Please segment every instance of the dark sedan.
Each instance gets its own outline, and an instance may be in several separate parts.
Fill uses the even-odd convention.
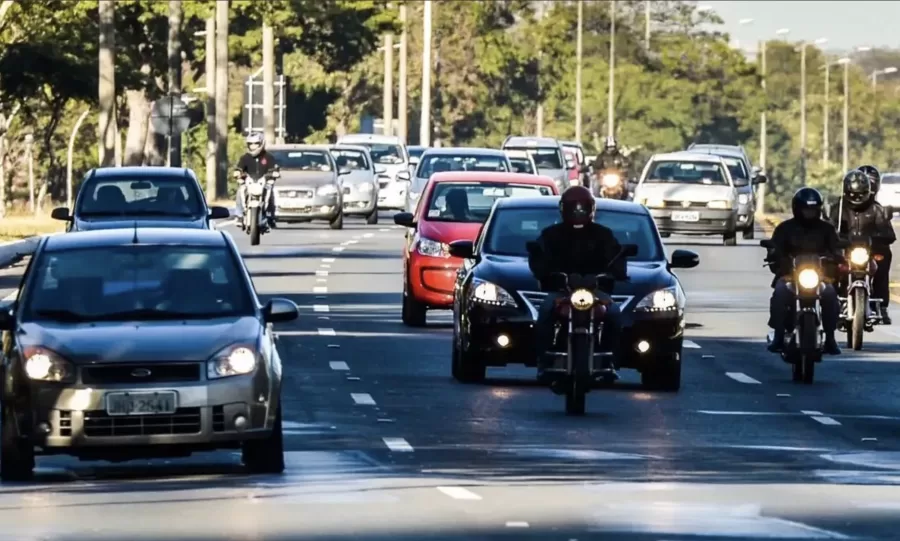
[[[261,306],[233,239],[226,232],[184,229],[137,228],[94,231],[42,238],[26,270],[18,297],[10,309],[0,313],[3,342],[0,436],[0,474],[4,480],[29,479],[35,464],[35,453],[73,455],[82,459],[121,461],[142,458],[189,456],[192,452],[224,448],[241,448],[244,465],[252,472],[280,473],[283,469],[281,399],[282,363],[270,324],[297,319],[298,307],[290,300],[274,299]]]
[[[83,231],[134,227],[135,222],[144,227],[168,227],[210,229],[210,221],[228,218],[231,212],[223,207],[208,207],[202,190],[195,174],[188,168],[150,167],[119,167],[115,168],[100,168],[91,170],[82,182],[76,197],[73,211],[65,207],[53,209],[51,216],[55,219],[69,222],[66,231]]]
[[[536,365],[534,329],[539,307],[544,295],[528,267],[526,243],[537,238],[541,230],[559,220],[559,197],[499,199],[475,242],[459,241],[450,244],[450,254],[467,259],[457,278],[454,303],[453,376],[463,382],[483,381],[487,367],[514,364]],[[620,243],[637,245],[638,254],[628,260],[629,281],[616,282],[612,296],[623,312],[623,351],[627,352],[620,361],[622,367],[640,370],[645,387],[662,390],[680,389],[682,345],[685,320],[685,294],[673,268],[691,268],[699,265],[699,255],[686,250],[675,250],[669,263],[659,234],[647,209],[634,203],[603,199],[597,199],[597,221],[613,230]]]

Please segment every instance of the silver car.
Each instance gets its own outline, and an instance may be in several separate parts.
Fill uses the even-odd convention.
[[[408,181],[398,180],[398,175],[402,172],[409,172],[409,156],[404,143],[399,137],[393,136],[369,134],[350,134],[340,137],[336,144],[341,145],[347,145],[364,146],[369,149],[372,159],[376,165],[381,165],[387,170],[378,176],[379,186],[378,209],[387,209],[404,210]]]
[[[525,151],[513,150],[507,150],[505,152],[513,167],[514,171],[525,174],[538,175],[537,167],[533,159],[529,153]]]
[[[365,147],[350,145],[337,145],[331,147],[331,152],[340,171],[345,170],[350,171],[342,179],[343,205],[343,213],[348,216],[365,216],[367,224],[373,225],[378,223],[378,213],[377,204],[379,188],[377,178],[378,174],[384,174],[386,170],[385,166],[373,164],[369,150]]]
[[[291,144],[274,146],[267,149],[280,167],[281,175],[274,188],[276,222],[296,223],[317,220],[327,221],[332,229],[343,229],[343,198],[341,183],[341,177],[351,173],[347,169],[339,171],[328,146]]]
[[[560,193],[569,187],[569,170],[562,146],[558,140],[546,137],[508,136],[502,146],[502,150],[525,150],[532,156],[540,175],[548,176],[554,180]]]
[[[468,171],[499,172],[516,172],[506,154],[500,150],[483,148],[449,147],[430,148],[423,153],[407,191],[406,212],[414,213],[420,196],[432,175],[439,172]],[[401,174],[398,178],[405,180],[410,180],[409,175]]]

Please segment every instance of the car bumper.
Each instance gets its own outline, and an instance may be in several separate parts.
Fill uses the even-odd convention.
[[[406,182],[380,180],[377,203],[379,209],[398,210],[405,211],[407,195],[406,197],[407,186]]]
[[[698,213],[698,221],[677,221],[672,219],[673,212],[680,212],[676,209],[649,209],[658,229],[662,233],[714,234],[722,234],[736,231],[737,224],[737,212],[733,210],[689,210]]]
[[[350,194],[344,194],[342,201],[343,213],[346,215],[370,215],[376,208],[377,198],[377,194],[373,192],[365,194],[361,193],[355,193],[351,192]]]
[[[415,300],[432,308],[447,309],[453,307],[454,289],[458,270],[462,264],[461,260],[454,258],[442,258],[426,256],[416,253],[412,253],[408,263],[409,280],[410,280],[408,291]]]
[[[265,437],[271,433],[278,404],[278,393],[271,394],[268,376],[258,374],[251,376],[237,376],[220,380],[187,384],[162,384],[137,387],[122,385],[58,387],[54,385],[34,384],[32,395],[32,410],[35,444],[51,454],[54,450],[130,446],[188,445],[217,447],[250,439]],[[174,391],[178,394],[175,414],[111,416],[106,413],[106,395],[111,392],[136,392],[159,391]],[[242,415],[247,422],[242,430],[237,428],[236,421]]]
[[[338,195],[329,195],[325,196],[316,196],[312,198],[296,199],[276,199],[276,206],[275,217],[277,221],[306,220],[320,219],[323,220],[331,220],[337,215],[341,208],[341,197]]]

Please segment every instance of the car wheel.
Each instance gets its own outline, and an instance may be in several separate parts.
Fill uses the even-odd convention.
[[[366,221],[367,225],[376,225],[378,222],[378,209],[376,208],[366,217]]]
[[[427,309],[425,305],[415,300],[407,287],[402,299],[402,306],[401,319],[404,324],[411,327],[424,327],[426,324],[426,315]]]
[[[456,342],[456,338],[452,341],[451,362],[451,374],[453,378],[458,381],[462,381],[462,374],[460,368],[459,349]]]
[[[272,432],[269,437],[263,439],[249,440],[243,444],[242,453],[242,462],[251,473],[270,474],[280,474],[285,470],[284,458],[282,421],[282,408],[279,404]]]
[[[748,227],[748,228],[744,230],[742,235],[744,240],[753,240],[755,235],[755,222],[751,222]]]
[[[736,232],[728,232],[723,237],[723,242],[725,246],[737,246]]]
[[[486,368],[485,364],[476,358],[464,349],[458,349],[454,346],[457,351],[456,356],[458,376],[455,378],[462,383],[480,383],[484,381],[486,376]]]
[[[671,233],[660,233],[661,238],[669,238],[671,237]]]
[[[28,439],[20,437],[15,419],[11,408],[4,407],[2,415],[2,427],[0,427],[0,478],[4,481],[27,481],[32,478],[35,465],[34,447]]]
[[[681,384],[681,362],[680,360],[681,354],[669,355],[656,358],[652,366],[643,371],[641,375],[642,383],[644,387],[650,390],[670,392],[675,392],[679,391]]]
[[[334,230],[339,230],[343,228],[343,212],[340,210],[336,217],[329,222],[330,228]]]

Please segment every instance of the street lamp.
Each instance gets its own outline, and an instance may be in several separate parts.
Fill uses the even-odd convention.
[[[759,166],[762,170],[766,171],[767,155],[767,114],[768,100],[766,87],[767,63],[767,40],[762,40],[759,45],[761,86],[765,99],[765,105],[760,116],[760,151]],[[760,216],[765,213],[765,208],[766,184],[760,184],[757,191],[757,212]],[[786,28],[776,30],[776,35],[782,36],[787,34],[791,31]]]
[[[843,124],[842,143],[843,147],[842,152],[842,170],[847,171],[849,167],[849,77],[849,66],[851,62],[850,58],[845,57],[837,61],[844,66],[843,83]]]

